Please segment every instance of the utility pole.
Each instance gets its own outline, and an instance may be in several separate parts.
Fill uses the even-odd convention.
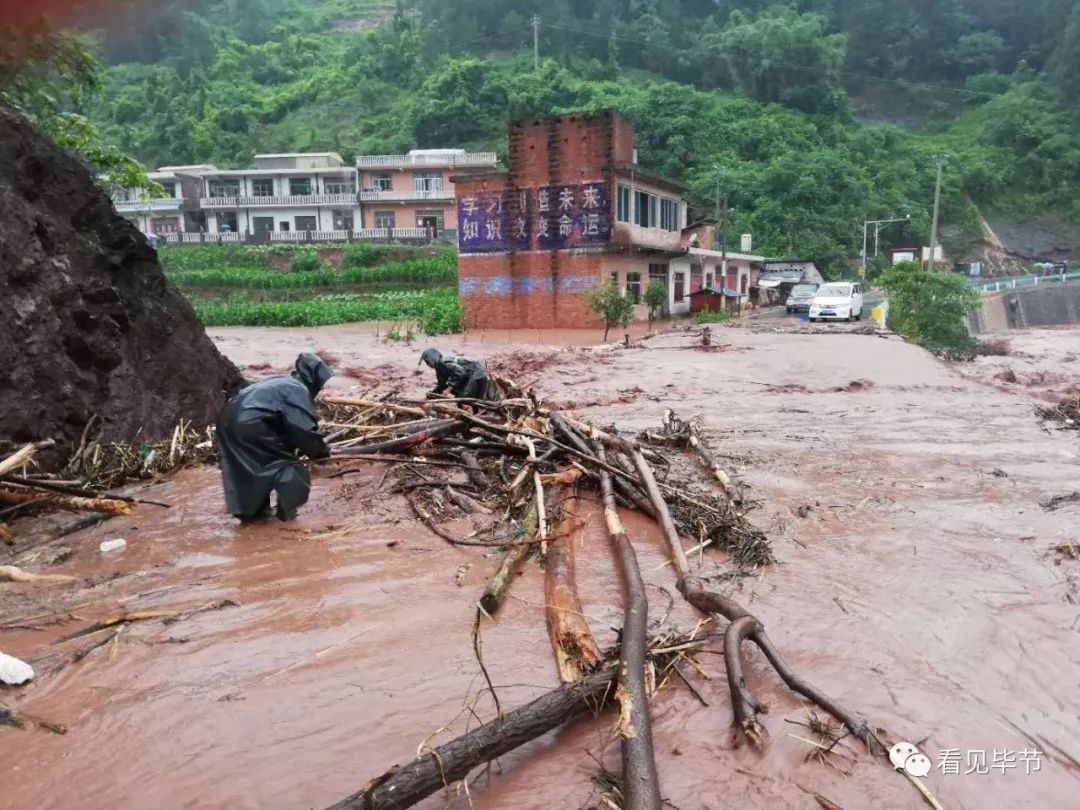
[[[927,268],[928,272],[933,272],[935,266],[938,228],[939,222],[940,199],[943,174],[943,170],[946,160],[945,155],[939,155],[934,157],[937,167],[937,172],[931,234],[930,241],[929,256]]]
[[[538,74],[540,69],[539,62],[539,37],[540,19],[539,15],[534,14],[531,21],[533,32],[534,58],[534,71]]]

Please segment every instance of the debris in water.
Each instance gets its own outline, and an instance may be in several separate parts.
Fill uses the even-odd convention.
[[[15,657],[0,652],[0,682],[10,686],[17,686],[34,679],[34,670],[29,664]]]

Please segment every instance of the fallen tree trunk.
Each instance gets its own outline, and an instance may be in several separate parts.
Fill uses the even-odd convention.
[[[734,600],[715,592],[707,590],[703,582],[690,574],[687,558],[668,508],[650,467],[640,451],[635,450],[634,461],[658,516],[658,520],[672,553],[673,563],[678,574],[677,587],[686,600],[703,612],[722,616],[732,623],[742,619],[752,619],[754,623],[746,622],[741,624],[736,635],[743,634],[759,647],[787,686],[833,716],[870,747],[870,730],[866,721],[845,709],[799,676],[788,666],[765,633],[763,624]],[[750,727],[760,731],[756,718],[757,711],[762,705],[747,689],[732,694],[733,707],[739,704],[737,721],[743,728]],[[751,742],[759,742],[761,738],[748,735]]]
[[[505,553],[499,568],[491,579],[480,600],[480,607],[490,616],[494,614],[500,606],[505,595],[516,575],[529,550],[529,545],[522,544],[512,548]],[[523,531],[525,537],[535,537],[538,529],[538,514],[535,501],[523,521]]]
[[[447,419],[449,420],[432,420],[431,426],[405,436],[385,441],[347,448],[338,448],[333,451],[335,457],[346,457],[358,455],[363,455],[400,453],[415,446],[429,442],[434,439],[464,430],[467,426],[459,420]]]
[[[101,512],[114,516],[131,514],[131,506],[128,502],[119,500],[56,495],[48,497],[43,503],[65,509],[77,511],[94,511]],[[40,494],[30,491],[0,490],[0,503],[15,504],[23,504],[41,499]]]
[[[648,602],[636,555],[617,512],[611,476],[605,470],[600,474],[605,517],[609,535],[625,589],[624,618],[620,644],[619,685],[616,695],[621,707],[620,721],[617,730],[621,740],[623,787],[626,799],[625,810],[660,810],[661,798],[653,745],[651,722],[645,677],[646,651],[648,640]],[[605,461],[603,446],[598,444],[597,456]]]
[[[594,671],[600,660],[600,654],[582,610],[577,591],[574,538],[575,519],[578,503],[575,486],[564,488],[561,500],[563,519],[557,533],[562,538],[549,543],[545,569],[545,601],[547,624],[562,683],[580,682],[589,673]]]
[[[158,506],[171,509],[170,504],[128,496],[97,491],[85,488],[65,485],[46,480],[37,480],[11,475],[1,475],[0,481],[19,485],[27,488],[86,498],[111,500]]]
[[[587,711],[598,712],[613,698],[614,671],[595,672],[580,683],[566,685],[544,695],[437,748],[405,765],[394,767],[356,793],[331,806],[328,810],[403,810],[457,781],[466,777],[470,770],[486,763],[538,737]]]

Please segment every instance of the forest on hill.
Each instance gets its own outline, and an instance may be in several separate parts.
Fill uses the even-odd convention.
[[[882,234],[906,243],[928,236],[936,156],[947,156],[942,213],[947,243],[959,249],[979,235],[980,215],[992,212],[1020,219],[1080,217],[1080,0],[808,0],[786,3],[744,0],[397,0],[165,0],[152,11],[87,26],[106,69],[102,92],[80,103],[106,143],[119,146],[148,166],[204,162],[243,167],[256,152],[334,150],[346,155],[395,152],[415,147],[504,147],[506,120],[528,115],[615,108],[635,121],[642,164],[689,182],[694,203],[709,208],[720,190],[733,206],[733,232],[751,232],[760,252],[814,256],[836,269],[861,248],[863,218],[911,215],[911,224]],[[533,14],[539,15],[539,70],[533,64]]]

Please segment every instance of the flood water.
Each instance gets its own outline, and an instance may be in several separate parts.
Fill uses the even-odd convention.
[[[1033,415],[1034,397],[1021,386],[1005,391],[976,365],[955,369],[902,342],[858,335],[803,335],[716,329],[723,351],[699,352],[684,335],[657,338],[644,349],[557,352],[550,333],[542,346],[509,346],[497,337],[443,340],[441,347],[482,356],[584,416],[635,431],[658,424],[666,407],[702,419],[712,448],[748,482],[761,507],[750,516],[770,537],[780,564],[742,582],[734,595],[759,617],[794,669],[895,740],[909,739],[938,764],[942,750],[960,751],[959,774],[932,771],[926,782],[945,808],[1075,808],[1080,790],[1080,566],[1047,555],[1051,544],[1076,539],[1077,504],[1046,512],[1038,502],[1077,488],[1080,435],[1046,431]],[[398,498],[376,488],[386,467],[375,463],[359,475],[316,478],[311,502],[295,523],[241,528],[222,513],[220,481],[214,469],[191,469],[150,491],[173,508],[139,507],[134,514],[64,539],[71,558],[45,571],[77,575],[79,583],[46,587],[0,582],[0,625],[42,625],[35,629],[0,629],[0,650],[40,664],[36,683],[0,696],[22,712],[68,726],[68,734],[0,728],[0,808],[299,808],[327,806],[427,745],[442,742],[495,715],[470,643],[475,603],[496,563],[474,548],[453,548],[414,523]],[[828,764],[808,760],[806,711],[755,650],[747,653],[747,674],[756,693],[769,704],[767,746],[757,753],[734,735],[719,642],[683,672],[708,704],[704,705],[676,678],[659,691],[652,706],[662,793],[674,808],[816,808],[815,792],[846,809],[925,807],[911,783],[853,744]],[[563,728],[513,753],[469,786],[475,808],[582,808],[600,805],[589,778],[620,763],[612,715]],[[215,329],[210,334],[244,368],[285,369],[299,350],[323,350],[335,354],[334,393],[367,390],[375,379],[421,393],[430,372],[414,375],[419,348],[380,344],[366,328],[333,327],[309,330]],[[514,707],[556,686],[557,675],[544,624],[542,571],[530,562],[494,621],[483,623],[483,654],[503,707]],[[600,512],[589,504],[577,551],[580,596],[600,647],[611,646],[621,619],[621,595]],[[677,596],[657,529],[635,514],[625,515],[657,620],[689,631],[699,618]],[[52,673],[57,651],[77,649],[85,640],[52,644],[67,633],[124,611],[198,608],[228,599],[238,604],[171,622],[129,624],[117,643]],[[1019,371],[1058,351],[1061,373],[1080,377],[1063,358],[1080,350],[1080,332],[1033,333],[1022,356],[1007,359]],[[969,751],[1012,752],[1014,765],[969,773]],[[100,541],[124,536],[128,550],[103,557]],[[692,559],[708,575],[722,558],[708,552]],[[1039,750],[1036,773],[1018,758],[1022,750]],[[467,520],[447,528],[466,534]],[[41,624],[59,609],[59,624]],[[420,806],[444,806],[440,795]]]

